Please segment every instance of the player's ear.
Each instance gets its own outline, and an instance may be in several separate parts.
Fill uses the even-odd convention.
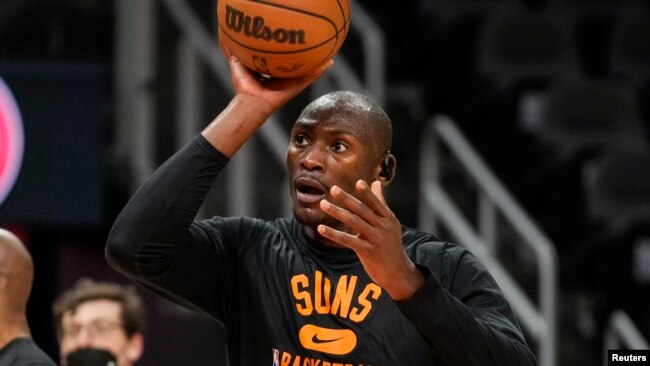
[[[395,156],[388,151],[384,155],[379,167],[377,177],[376,177],[382,184],[384,186],[388,185],[394,177],[396,169],[397,162]]]

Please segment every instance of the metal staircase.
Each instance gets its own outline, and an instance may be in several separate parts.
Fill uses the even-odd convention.
[[[552,366],[557,364],[557,311],[558,277],[557,253],[553,244],[539,228],[494,175],[452,120],[448,116],[440,115],[429,120],[422,136],[420,159],[420,203],[419,212],[420,226],[424,231],[437,232],[437,223],[443,224],[457,242],[469,249],[489,270],[508,299],[524,329],[534,338],[540,366]],[[538,305],[498,259],[501,228],[499,218],[503,219],[518,235],[521,241],[534,255],[538,273]],[[442,169],[446,157],[462,168],[478,191],[476,228],[447,191],[443,182]],[[526,252],[520,251],[520,260],[528,262]],[[443,155],[443,148],[448,153]]]

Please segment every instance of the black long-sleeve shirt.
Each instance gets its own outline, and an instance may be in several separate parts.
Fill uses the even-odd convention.
[[[31,338],[25,337],[18,337],[7,343],[4,347],[0,348],[0,366],[56,366],[56,364]]]
[[[403,244],[408,255],[425,276],[425,283],[408,301],[394,302],[385,291],[371,280],[353,251],[347,249],[324,247],[310,242],[305,236],[303,226],[291,217],[267,221],[246,217],[218,217],[198,221],[194,218],[214,180],[229,160],[199,135],[193,141],[163,164],[130,200],[117,219],[110,233],[106,249],[107,259],[114,268],[168,299],[211,316],[225,326],[228,358],[231,365],[325,366],[398,365],[535,365],[536,361],[529,349],[509,305],[494,280],[482,264],[467,250],[455,244],[441,242],[429,234],[403,226]]]

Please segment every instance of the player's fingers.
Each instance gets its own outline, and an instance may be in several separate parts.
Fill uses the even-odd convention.
[[[320,208],[326,213],[357,232],[362,234],[368,230],[368,223],[357,214],[336,205],[329,201],[323,199],[320,203]]]
[[[337,186],[332,186],[330,189],[330,194],[334,203],[339,206],[340,206],[354,214],[371,225],[377,225],[380,218],[374,211],[373,208],[368,206],[368,205]]]
[[[289,86],[294,90],[294,94],[297,94],[306,88],[320,78],[333,64],[333,60],[329,60],[325,64],[313,71],[305,75],[293,78],[271,78],[275,84],[271,84],[268,88],[274,88],[274,86],[279,89],[284,90]]]
[[[310,83],[320,78],[329,68],[333,66],[334,62],[331,58],[330,60],[312,72],[307,74],[308,75],[303,76],[306,82]]]
[[[328,226],[320,224],[317,228],[318,233],[322,236],[332,241],[340,244],[352,250],[357,251],[363,246],[365,242],[356,236],[348,233],[336,230]]]
[[[379,187],[373,182],[374,188],[371,188],[363,179],[356,182],[355,188],[358,193],[359,198],[363,203],[367,207],[376,215],[386,218],[394,216],[393,214],[386,204],[381,191],[381,186],[379,182]]]
[[[375,180],[370,187],[364,180],[358,180],[356,186],[357,192],[364,205],[373,214],[362,217],[372,225],[372,229],[362,233],[366,239],[372,242],[375,240],[383,240],[386,233],[391,232],[399,222],[397,218],[387,205],[382,192],[381,182]]]
[[[374,195],[379,199],[382,204],[382,205],[387,207],[387,204],[383,194],[383,191],[382,186],[380,181],[376,180],[372,182],[371,186],[371,190]]]

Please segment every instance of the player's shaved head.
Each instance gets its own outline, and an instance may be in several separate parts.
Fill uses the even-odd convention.
[[[31,290],[33,280],[34,272],[33,264],[31,256],[20,239],[10,231],[0,228],[0,306],[3,310],[3,316],[21,316],[25,313],[27,304]]]
[[[374,100],[368,96],[358,92],[344,90],[331,92],[316,99],[304,108],[298,120],[314,119],[315,120],[325,119],[331,115],[335,115],[343,117],[347,120],[350,131],[357,131],[369,145],[375,148],[377,154],[383,154],[391,149],[392,137],[392,126],[391,121],[384,109]]]

